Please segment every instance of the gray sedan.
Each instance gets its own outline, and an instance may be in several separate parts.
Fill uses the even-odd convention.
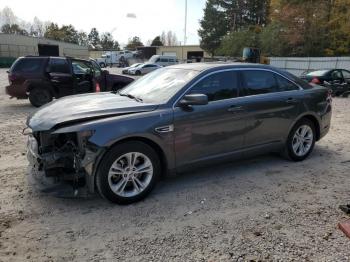
[[[30,174],[31,181],[43,188],[57,188],[58,184],[70,184],[75,194],[84,188],[91,192],[97,190],[104,197],[113,202],[121,204],[131,203],[142,199],[149,194],[161,176],[181,170],[214,163],[270,152],[279,152],[293,161],[302,161],[310,155],[316,142],[326,135],[330,127],[332,109],[330,93],[325,87],[309,84],[288,73],[269,66],[246,64],[199,63],[178,65],[162,68],[130,84],[118,93],[103,93],[80,95],[59,99],[36,111],[27,120],[29,138],[28,143],[28,157],[31,169]]]

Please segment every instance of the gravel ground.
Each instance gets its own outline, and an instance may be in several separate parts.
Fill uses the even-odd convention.
[[[50,197],[35,191],[27,185],[26,176],[25,138],[21,133],[27,115],[34,110],[26,100],[10,100],[4,93],[4,87],[7,83],[6,70],[0,70],[0,261],[260,261],[350,261],[349,241],[337,227],[337,223],[347,218],[338,208],[339,204],[350,203],[349,189],[350,181],[350,113],[350,99],[334,99],[334,110],[332,128],[329,134],[317,144],[311,158],[301,163],[289,162],[276,155],[269,155],[243,161],[224,164],[186,173],[161,181],[151,195],[143,201],[129,206],[119,206],[108,203],[96,195],[88,198],[64,199]]]

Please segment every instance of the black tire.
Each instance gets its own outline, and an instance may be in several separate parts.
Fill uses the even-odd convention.
[[[96,181],[96,186],[101,196],[105,198],[114,203],[121,204],[130,204],[139,201],[143,199],[151,192],[160,176],[161,171],[161,167],[160,160],[158,155],[153,148],[143,142],[131,141],[118,144],[110,149],[102,159],[97,172]],[[112,190],[110,185],[109,178],[109,173],[110,169],[115,162],[121,157],[126,154],[131,152],[135,152],[140,153],[144,155],[149,159],[152,164],[153,170],[153,174],[150,179],[147,185],[141,192],[136,195],[127,197],[119,195]],[[130,187],[133,185],[132,182],[128,182]],[[120,179],[116,184],[120,182]],[[124,188],[128,188],[125,185]]]
[[[289,159],[295,161],[302,161],[306,159],[312,152],[315,144],[316,138],[316,134],[315,127],[314,123],[310,120],[306,118],[303,118],[295,124],[290,133],[287,140],[285,151],[284,155]],[[296,133],[302,126],[307,126],[311,129],[312,133],[312,141],[310,146],[305,154],[299,155],[297,154],[293,148],[293,143],[296,141],[294,137]],[[303,146],[305,145],[303,142]]]
[[[100,67],[103,68],[106,66],[105,63],[101,62],[103,63],[100,63]]]
[[[52,101],[53,97],[50,91],[44,88],[35,88],[31,90],[30,91],[29,96],[29,100],[32,105],[36,107],[39,107]]]
[[[137,70],[135,74],[137,75],[141,75],[141,71]]]

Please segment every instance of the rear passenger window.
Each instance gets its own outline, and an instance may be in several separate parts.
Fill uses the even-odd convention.
[[[65,59],[53,58],[51,58],[49,64],[49,71],[53,73],[70,73],[70,70],[67,61]]]
[[[16,63],[11,71],[16,72],[28,73],[32,73],[39,72],[43,61],[43,59],[25,58],[20,60]]]
[[[279,91],[279,87],[277,83],[273,73],[271,72],[261,70],[251,70],[249,71],[242,71],[243,81],[243,87],[247,90],[247,94],[250,95],[256,95],[270,93]]]
[[[169,60],[165,58],[162,58],[161,57],[160,62],[168,62]]]
[[[285,91],[288,91],[299,90],[299,87],[290,81],[283,77],[276,74],[275,75],[276,79],[278,83],[279,90],[277,90],[281,92]]]
[[[234,98],[238,96],[238,81],[237,72],[231,71],[222,72],[211,75],[207,77],[199,82],[191,89],[190,93],[195,94],[195,93],[206,94],[208,97],[209,102],[214,101],[227,99]]]

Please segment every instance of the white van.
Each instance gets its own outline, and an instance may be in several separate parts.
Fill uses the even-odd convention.
[[[133,57],[133,53],[131,51],[125,50],[123,51],[112,51],[106,52],[100,57],[102,58],[97,58],[96,61],[102,68],[107,66],[108,65],[120,64],[121,62],[125,62],[126,60],[131,58]]]
[[[148,63],[156,64],[162,66],[167,66],[171,65],[178,64],[178,60],[177,60],[176,56],[172,56],[158,55],[154,55],[149,59]]]

